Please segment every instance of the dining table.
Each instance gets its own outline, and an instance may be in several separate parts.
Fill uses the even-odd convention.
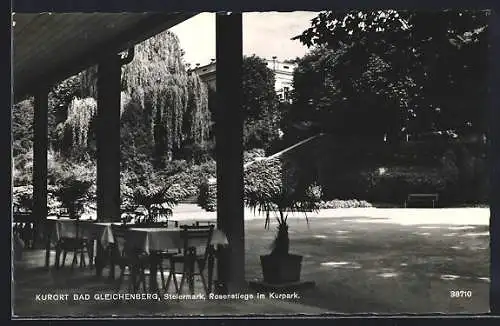
[[[50,267],[50,253],[51,245],[58,242],[62,237],[81,237],[90,240],[93,245],[90,249],[90,266],[95,266],[97,276],[101,276],[105,266],[109,264],[110,269],[109,278],[115,279],[115,267],[110,249],[115,243],[113,232],[113,226],[124,226],[119,222],[99,222],[91,220],[74,219],[50,216],[46,221],[46,226],[48,231],[46,249],[46,258],[45,265]],[[159,253],[163,251],[180,251],[185,246],[181,234],[181,228],[177,226],[159,227],[141,227],[130,224],[124,228],[125,241],[131,246],[144,252],[150,256],[150,267],[150,291],[157,291],[158,287],[157,272],[161,257]],[[212,236],[207,264],[208,272],[208,283],[212,284],[214,262],[216,254],[216,248],[227,246],[228,240],[226,235],[221,229],[214,229]],[[191,242],[190,245],[197,247],[206,246],[202,239],[193,239],[196,243]],[[58,267],[57,248],[55,266]]]
[[[161,262],[161,252],[169,250],[178,251],[184,248],[184,241],[181,235],[181,227],[140,227],[135,228],[132,226],[124,230],[125,242],[132,247],[141,250],[149,255],[150,259],[150,270],[149,274],[150,282],[150,291],[154,292],[158,290],[158,279],[157,281],[158,266]],[[216,246],[225,246],[229,243],[227,237],[223,231],[219,229],[214,229],[209,247],[209,251],[207,266],[208,276],[208,283],[211,287],[213,276],[213,269],[216,255],[215,250]],[[199,247],[207,246],[206,239],[190,239],[190,246]]]
[[[58,255],[57,244],[61,238],[73,238],[80,237],[89,240],[92,245],[89,249],[90,259],[90,266],[93,266],[96,249],[95,248],[94,242],[97,242],[98,247],[106,248],[109,244],[114,242],[111,230],[111,225],[120,223],[106,222],[97,222],[93,220],[80,220],[53,216],[49,216],[46,220],[47,235],[46,236],[46,256],[45,265],[46,267],[50,266],[50,252],[52,244],[56,244],[56,255],[55,266],[58,267]]]

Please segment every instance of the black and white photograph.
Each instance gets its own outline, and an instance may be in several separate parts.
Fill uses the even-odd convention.
[[[12,316],[18,318],[232,316],[276,316],[346,314],[481,314],[490,312],[490,168],[488,164],[491,64],[490,10],[440,10],[361,9],[340,11],[198,12],[70,12],[12,13]]]

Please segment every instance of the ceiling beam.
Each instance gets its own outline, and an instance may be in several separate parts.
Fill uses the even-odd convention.
[[[108,55],[124,51],[138,43],[139,43],[196,15],[196,13],[160,13],[158,14],[151,14],[118,35],[111,40],[105,40],[103,43],[89,49],[81,55],[66,62],[61,62],[58,67],[29,82],[18,85],[14,82],[14,102],[16,103],[35,91],[42,85],[54,85],[75,74],[97,63]]]

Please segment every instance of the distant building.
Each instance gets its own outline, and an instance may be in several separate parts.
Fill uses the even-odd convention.
[[[266,59],[266,64],[275,74],[275,90],[281,101],[291,101],[291,92],[293,85],[293,72],[296,66],[294,63],[289,63],[272,59]],[[214,59],[208,64],[203,66],[197,65],[191,71],[198,74],[201,79],[206,83],[209,88],[216,90],[216,63]]]
[[[206,83],[208,87],[214,90],[216,90],[216,65],[215,60],[212,59],[210,63],[206,65],[202,66],[197,65],[195,68],[191,69],[191,72],[197,73],[202,81]]]

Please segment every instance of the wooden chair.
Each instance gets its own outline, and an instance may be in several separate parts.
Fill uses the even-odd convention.
[[[92,265],[93,254],[92,243],[89,239],[82,237],[80,233],[80,227],[79,222],[80,221],[76,220],[76,231],[74,237],[61,237],[58,242],[57,247],[57,251],[63,254],[62,262],[59,266],[64,267],[66,259],[68,253],[72,253],[73,257],[71,265],[71,269],[73,270],[75,265],[78,263],[78,255],[80,258],[80,268],[84,268],[86,265],[85,258],[85,254],[87,254],[89,261],[89,265]]]
[[[128,267],[131,276],[129,286],[132,286],[132,292],[137,292],[142,283],[143,291],[146,291],[146,284],[145,269],[148,267],[149,259],[148,255],[141,250],[132,247],[128,245],[125,239],[125,233],[128,227],[126,226],[119,226],[113,225],[112,228],[113,236],[115,241],[112,250],[111,257],[113,265],[118,265],[120,268],[120,274],[118,282],[118,290],[120,289],[125,277],[125,271]]]
[[[155,206],[151,207],[151,216],[149,216],[149,220],[158,222],[158,221],[162,220],[168,223],[169,218],[172,216],[172,210],[169,208],[164,207],[161,205],[157,205],[159,206]]]
[[[156,251],[150,254],[155,255],[158,262],[157,267],[160,272],[162,286],[165,291],[167,291],[164,272],[165,274],[164,261],[170,261],[172,256],[181,252],[181,249],[173,251],[169,250]],[[146,222],[130,225],[130,227],[139,228],[163,228],[174,227],[178,227],[178,221],[169,221],[165,222]],[[177,289],[177,284],[176,280],[174,280]]]
[[[181,228],[181,238],[183,242],[183,249],[181,253],[171,256],[170,261],[170,271],[165,288],[168,290],[171,280],[173,279],[177,294],[182,294],[183,287],[187,279],[191,295],[194,294],[194,277],[199,275],[205,291],[208,296],[209,288],[205,279],[204,273],[211,250],[211,242],[214,229],[214,225],[199,226],[193,225],[183,225]],[[183,264],[182,278],[179,286],[177,286],[176,273],[176,264]],[[197,252],[201,248],[204,252]]]
[[[19,209],[13,212],[13,229],[14,233],[18,235],[19,237],[24,243],[26,247],[24,248],[34,248],[35,240],[35,223],[37,222],[32,213],[33,212],[21,212]]]
[[[136,220],[138,212],[135,211],[135,208],[125,207],[127,208],[121,209],[121,219],[124,224],[129,223]]]

